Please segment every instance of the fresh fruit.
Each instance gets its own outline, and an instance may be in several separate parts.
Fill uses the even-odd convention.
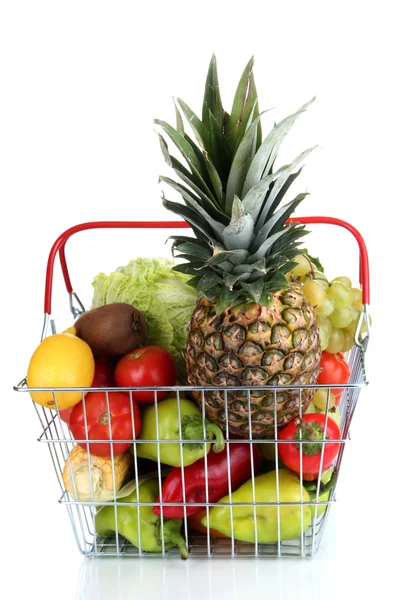
[[[75,323],[76,332],[78,337],[86,341],[92,350],[95,358],[106,358],[125,354],[140,346],[145,341],[147,330],[147,325],[142,313],[128,303],[114,303],[95,308],[82,314]]]
[[[80,446],[91,454],[104,457],[116,456],[126,451],[132,444],[132,440],[138,437],[141,429],[141,419],[139,409],[135,401],[131,400],[128,392],[118,392],[110,391],[107,395],[103,392],[89,392],[81,403],[75,406],[70,417],[69,426],[72,434]],[[98,442],[93,443],[89,440],[106,440],[104,443]],[[128,440],[119,444],[118,440]],[[88,440],[88,444],[83,440]]]
[[[337,277],[332,280],[332,283],[337,281],[341,282],[345,285],[350,289],[352,288],[352,283],[350,279],[348,277],[344,276],[339,276],[341,277]]]
[[[303,292],[309,302],[316,308],[322,307],[325,303],[327,296],[324,288],[318,281],[310,279],[306,281],[303,285]]]
[[[328,415],[340,428],[341,416],[339,409],[337,405],[333,405],[327,412]],[[316,414],[320,413],[325,415],[326,409],[321,410],[315,406],[313,402],[309,405],[309,406],[306,412],[306,414],[312,414],[312,413]]]
[[[359,311],[363,310],[362,293],[361,289],[355,288],[351,288],[352,295],[353,297],[353,301],[352,303],[355,308]]]
[[[322,351],[326,349],[329,343],[330,337],[332,330],[332,325],[330,320],[326,317],[318,317],[317,322],[319,327],[320,339],[321,349]]]
[[[325,300],[323,304],[318,306],[316,310],[317,318],[318,321],[318,317],[326,317],[331,315],[335,308],[333,300],[327,296],[326,296]]]
[[[68,328],[61,333],[69,333],[73,335],[76,335],[76,330],[74,326],[72,326]]]
[[[313,399],[313,405],[321,411],[326,411],[326,406],[328,403],[328,409],[333,407],[335,404],[335,395],[330,391],[326,388],[318,388],[315,392]]]
[[[346,308],[336,308],[330,316],[330,320],[333,327],[339,328],[341,329],[349,325],[352,321],[354,317],[351,307]]]
[[[349,308],[351,305],[353,300],[353,296],[351,291],[342,281],[334,280],[329,287],[327,291],[328,296],[333,300],[336,309],[340,309]]]
[[[108,360],[104,359],[97,358],[95,361],[95,371],[94,376],[91,387],[112,387],[115,385],[114,376],[114,368],[112,364]]]
[[[95,359],[95,369],[94,376],[91,387],[111,387],[115,385],[113,375],[113,368],[110,362],[104,359]],[[68,424],[69,422],[72,411],[75,405],[67,409],[60,410],[60,418]]]
[[[294,262],[298,263],[297,264],[290,272],[292,274],[297,277],[303,276],[308,274],[310,270],[310,261],[305,255],[301,254],[294,258]]]
[[[294,220],[287,224],[288,219],[307,194],[300,194],[288,204],[284,204],[285,194],[300,172],[299,166],[312,149],[306,150],[291,163],[274,172],[275,159],[279,148],[290,128],[312,101],[303,106],[295,113],[277,123],[263,142],[252,58],[248,63],[238,85],[230,115],[223,109],[219,91],[216,61],[212,56],[207,77],[201,120],[182,100],[177,99],[177,112],[182,111],[194,133],[192,140],[183,130],[181,114],[176,129],[163,121],[155,120],[178,148],[190,167],[190,172],[170,155],[166,140],[160,135],[161,148],[168,165],[172,166],[185,185],[165,177],[159,177],[182,195],[185,205],[164,199],[164,207],[180,216],[192,227],[194,237],[179,235],[173,237],[173,252],[186,262],[174,266],[176,270],[193,276],[190,282],[197,290],[198,300],[187,330],[186,364],[189,384],[195,386],[244,386],[315,383],[319,372],[320,343],[314,308],[304,295],[299,282],[288,282],[285,275],[298,264],[299,241],[306,233],[304,226]],[[254,438],[267,437],[274,432],[274,391],[228,391],[211,390],[204,393],[192,392],[200,407],[204,401],[207,417],[231,433],[247,437],[251,429]],[[287,389],[278,392],[276,410],[278,425],[283,426],[298,414],[297,390]],[[307,407],[312,398],[312,391],[305,389],[302,395],[303,409]]]
[[[52,335],[44,339],[36,349],[31,357],[27,373],[27,387],[47,388],[90,387],[93,380],[95,365],[93,354],[88,344],[81,339],[69,333]],[[51,392],[38,391],[30,393],[33,400],[37,403],[48,408],[56,408],[54,396],[59,410],[68,408],[78,403],[85,392],[77,391]]]
[[[327,385],[336,384],[347,384],[350,377],[350,370],[348,365],[344,358],[338,354],[334,354],[326,352],[322,352],[320,366],[322,367],[318,377],[318,383]],[[332,388],[332,392],[338,400],[343,392],[343,388]],[[315,397],[313,401],[315,405]]]
[[[330,338],[329,343],[325,350],[330,353],[334,354],[343,350],[344,340],[344,334],[342,330],[337,328],[332,327],[331,335]]]
[[[278,453],[283,463],[290,469],[300,476],[302,465],[302,475],[304,480],[312,480],[316,479],[321,471],[323,473],[329,469],[333,464],[339,451],[340,443],[336,442],[324,443],[324,428],[326,432],[326,439],[336,440],[340,440],[340,430],[337,424],[328,416],[318,413],[313,414],[304,414],[301,420],[295,419],[278,432],[278,440],[293,440],[293,443],[278,443]],[[302,443],[298,443],[301,431]],[[302,453],[302,463],[299,461]],[[326,428],[325,427],[325,418],[327,419]]]
[[[173,386],[176,382],[176,364],[171,354],[161,346],[151,345],[139,348],[127,354],[118,361],[115,370],[114,375],[117,386],[122,387],[144,387]],[[155,392],[147,390],[140,391],[132,391],[132,396],[138,403],[153,403],[155,399]],[[169,394],[168,390],[156,392],[158,400],[162,400]]]

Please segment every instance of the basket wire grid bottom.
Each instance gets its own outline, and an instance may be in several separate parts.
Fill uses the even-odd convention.
[[[207,536],[191,532],[188,537],[188,546],[190,558],[234,558],[238,557],[247,558],[251,557],[270,558],[279,556],[284,557],[310,557],[316,554],[319,548],[330,505],[327,505],[327,511],[315,519],[303,535],[303,547],[300,538],[268,544],[257,544],[234,540],[233,548],[230,538],[224,539],[210,536],[210,547],[208,549]],[[84,540],[84,546],[80,546],[80,552],[88,557],[98,558],[102,557],[129,558],[180,558],[178,548],[172,548],[163,554],[140,551],[122,536],[118,536],[118,545],[114,535],[106,536],[96,536],[90,541]]]

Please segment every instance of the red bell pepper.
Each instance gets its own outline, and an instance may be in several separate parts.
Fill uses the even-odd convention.
[[[216,502],[229,493],[228,475],[230,470],[231,491],[235,491],[238,487],[251,478],[252,473],[251,462],[251,451],[253,456],[254,474],[260,468],[262,461],[262,456],[256,444],[244,443],[238,443],[226,444],[224,450],[218,453],[210,452],[207,456],[207,471],[204,457],[184,468],[184,487],[182,479],[182,469],[178,467],[173,468],[167,475],[162,488],[162,502],[184,502],[183,487],[185,491],[185,500],[189,505],[191,502],[206,503],[206,487],[208,483],[208,502]],[[185,518],[184,506],[163,505],[163,516],[169,518]],[[191,516],[204,509],[202,505],[186,507],[186,515]],[[153,513],[160,514],[160,506],[153,506]],[[228,444],[229,446],[229,454],[230,468],[228,472]],[[161,502],[159,497],[156,502]]]

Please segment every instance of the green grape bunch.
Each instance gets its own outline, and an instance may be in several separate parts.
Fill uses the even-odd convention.
[[[302,285],[303,293],[309,302],[315,307],[320,335],[321,350],[332,353],[347,352],[352,348],[355,342],[355,334],[361,311],[365,310],[362,301],[362,290],[353,286],[352,281],[347,276],[339,276],[329,281],[318,259],[314,259],[306,253],[297,256],[294,260],[297,264],[286,276],[291,281],[298,280]],[[366,332],[365,322],[360,333]]]

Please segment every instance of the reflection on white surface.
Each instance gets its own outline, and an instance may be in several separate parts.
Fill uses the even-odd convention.
[[[252,558],[220,559],[191,559],[184,561],[178,558],[114,558],[84,559],[80,569],[77,587],[76,600],[124,600],[130,598],[139,598],[145,600],[192,600],[196,599],[209,600],[232,600],[245,598],[250,594],[252,598],[267,597],[272,600],[288,600],[288,594],[293,591],[293,597],[302,598],[299,589],[309,598],[317,598],[322,586],[324,569],[316,568],[326,560],[336,560],[335,510],[331,510],[320,549],[314,558],[277,559],[271,558],[256,559]]]

